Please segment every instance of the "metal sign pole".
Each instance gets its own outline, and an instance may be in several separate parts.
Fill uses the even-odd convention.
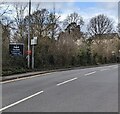
[[[37,43],[37,37],[33,37],[35,38],[31,39],[32,51],[32,69],[34,69],[34,67],[35,61],[34,63],[35,60],[35,56],[34,58],[35,54],[35,46]]]
[[[32,69],[34,69],[34,45],[32,45]]]

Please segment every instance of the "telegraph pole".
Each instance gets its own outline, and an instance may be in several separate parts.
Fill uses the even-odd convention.
[[[27,57],[28,61],[28,68],[30,68],[30,19],[31,7],[31,0],[29,0],[29,21],[28,25],[29,23],[28,28],[28,59]]]

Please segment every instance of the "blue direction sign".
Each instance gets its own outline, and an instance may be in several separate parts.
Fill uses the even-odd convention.
[[[12,56],[23,56],[24,52],[24,44],[20,43],[13,43],[9,44],[9,54]]]

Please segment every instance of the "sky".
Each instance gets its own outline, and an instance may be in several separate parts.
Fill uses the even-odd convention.
[[[62,21],[71,13],[75,12],[79,14],[83,19],[86,25],[87,25],[91,18],[100,14],[103,14],[107,16],[113,21],[115,27],[116,25],[117,27],[118,19],[118,2],[58,2],[52,3],[53,2],[48,3],[48,2],[45,3],[46,2],[42,3],[41,2],[40,7],[45,8],[47,8],[51,10],[51,11],[53,10],[53,6],[55,6],[56,12],[59,16],[60,14],[60,21]]]
[[[118,21],[118,2],[90,2],[91,1],[87,2],[78,2],[74,0],[70,0],[70,2],[35,2],[35,0],[34,0],[34,4],[32,1],[32,9],[33,11],[36,6],[37,5],[34,5],[39,3],[39,8],[42,9],[40,8],[45,8],[49,10],[49,11],[53,11],[53,6],[55,6],[56,12],[57,15],[60,16],[60,21],[62,21],[71,13],[75,12],[79,14],[83,19],[86,25],[87,25],[91,18],[100,14],[103,14],[107,16],[111,19],[113,20],[115,26],[117,25]],[[11,17],[15,16],[15,13],[8,15]],[[10,9],[13,10],[13,6],[11,6]],[[26,13],[27,14],[28,14],[27,10]]]
[[[45,3],[40,3],[40,7],[42,8],[46,8],[52,11],[53,10],[53,6],[55,5],[56,11],[57,14],[61,16],[60,19],[61,21],[65,19],[67,16],[68,15],[71,13],[75,12],[81,15],[85,21],[88,21],[90,18],[95,16],[99,14],[103,14],[107,15],[107,16],[115,21],[116,24],[118,21],[118,2],[54,2],[56,3],[48,2],[43,2]]]

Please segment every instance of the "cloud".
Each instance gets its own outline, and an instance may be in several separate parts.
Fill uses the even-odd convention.
[[[74,6],[75,5],[71,6],[74,7],[70,9],[69,11],[65,12],[66,13],[72,12],[72,10],[73,8],[73,13],[75,11],[81,15],[84,19],[88,19],[89,21],[90,18],[100,14],[104,14],[111,18],[115,20],[115,21],[118,20],[118,7],[117,3],[112,4],[114,3],[100,3],[102,2],[98,3],[94,6],[91,6],[83,8]],[[65,15],[67,14],[63,14]]]
[[[105,2],[104,3],[102,2],[99,3],[98,1],[95,5],[87,7],[88,6],[87,4],[89,3],[86,3],[86,7],[82,8],[84,7],[80,7],[78,4],[78,8],[76,5],[77,4],[72,4],[65,7],[66,8],[60,9],[63,11],[61,11],[62,13],[61,14],[60,21],[64,21],[64,18],[65,20],[67,16],[71,13],[76,12],[83,17],[85,24],[84,31],[85,29],[85,28],[89,22],[91,18],[100,14],[103,14],[107,16],[114,22],[114,26],[117,26],[118,22],[118,5],[115,1],[114,3],[110,2],[109,3]],[[79,4],[80,4],[81,3],[76,3]]]
[[[119,2],[119,0],[30,0],[33,2]],[[28,2],[28,0],[4,0],[4,2]],[[1,0],[1,2],[2,2],[2,1]]]
[[[60,21],[64,21],[69,14],[75,12],[79,14],[83,17],[84,20],[86,25],[87,25],[90,19],[95,16],[100,14],[104,14],[106,15],[114,21],[114,25],[116,26],[118,22],[118,3],[116,2],[94,2],[90,4],[89,3],[89,2],[82,3],[80,2],[54,2],[56,3],[51,2],[45,3],[47,2],[44,2],[40,3],[40,9],[45,8],[47,8],[49,11],[53,11],[53,8],[55,4],[56,13],[59,17],[60,15]],[[35,3],[31,3],[33,4],[31,5],[35,7],[32,9],[36,8]],[[29,12],[26,12],[26,16],[28,13]],[[14,15],[16,14],[12,14],[11,17]],[[70,0],[73,1],[77,1],[75,0]]]

